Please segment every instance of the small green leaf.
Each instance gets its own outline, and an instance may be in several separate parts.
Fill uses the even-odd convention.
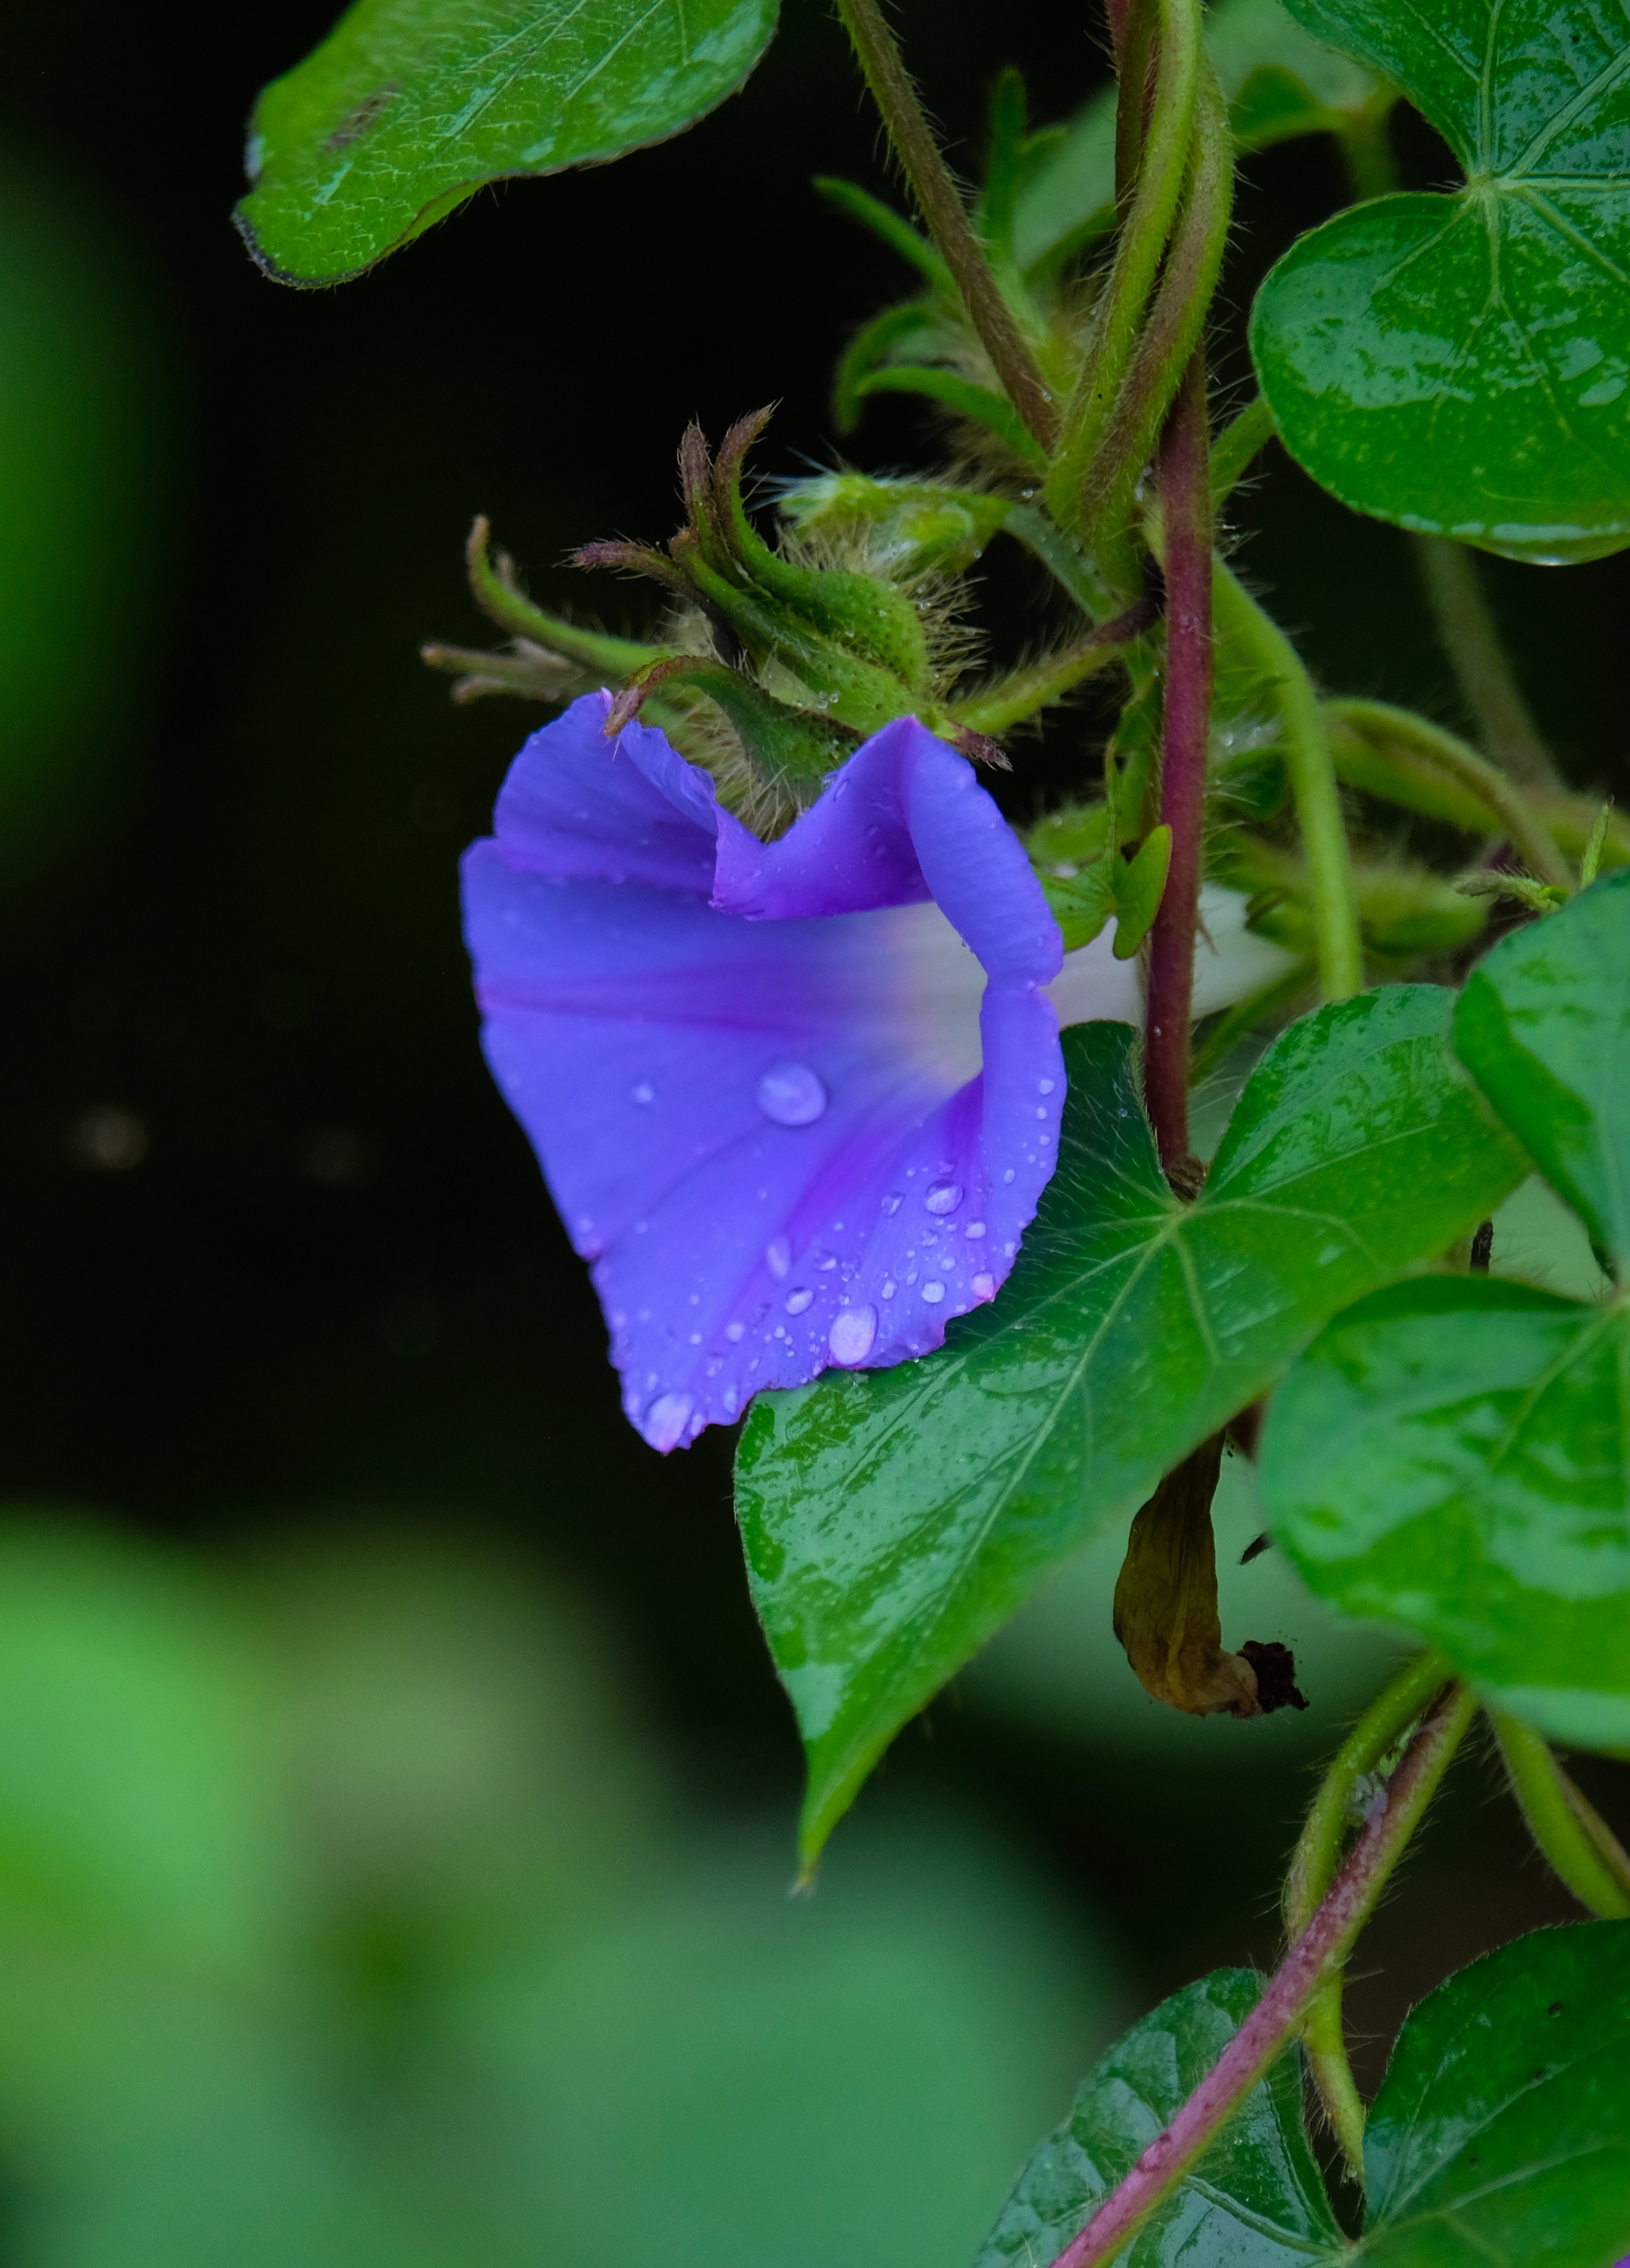
[[[1132,860],[1120,863],[1120,870],[1114,877],[1114,899],[1118,926],[1112,949],[1115,959],[1125,960],[1134,957],[1141,948],[1158,910],[1169,868],[1172,840],[1171,827],[1163,824],[1152,829]]]
[[[1455,0],[1424,17],[1413,0],[1291,0],[1293,12],[1308,29],[1394,77],[1451,146],[1468,178],[1458,194],[1391,195],[1340,215],[1296,243],[1266,278],[1251,317],[1252,351],[1282,440],[1311,475],[1353,508],[1418,531],[1444,534],[1514,558],[1557,563],[1598,557],[1630,543],[1630,32],[1619,10],[1558,9],[1554,0]]]
[[[1630,1746],[1630,1314],[1619,1301],[1600,1307],[1500,1279],[1449,1276],[1386,1289],[1335,1319],[1275,1394],[1263,1443],[1261,1487],[1272,1529],[1312,1589],[1350,1615],[1406,1628],[1439,1646],[1500,1705],[1560,1741],[1592,1749]]]
[[[1200,1199],[1184,1206],[1165,1185],[1139,1097],[1132,1028],[1114,1023],[1083,1024],[1063,1035],[1069,1086],[1058,1168],[999,1302],[953,1322],[942,1352],[885,1372],[833,1373],[810,1388],[756,1401],[738,1456],[738,1508],[754,1599],[805,1739],[811,1767],[803,1845],[811,1859],[889,1741],[1057,1565],[1099,1528],[1134,1511],[1168,1468],[1268,1387],[1327,1315],[1413,1263],[1442,1252],[1522,1180],[1526,1163],[1455,1074],[1443,1039],[1450,996],[1427,986],[1391,989],[1323,1008],[1283,1033],[1246,1086]]]
[[[1606,2268],[1630,2243],[1630,1925],[1606,1920],[1532,1933],[1472,1963],[1439,1987],[1407,2018],[1367,2124],[1364,2151],[1370,2197],[1368,2235],[1349,2258],[1353,2268],[1484,2268],[1544,2261],[1548,2268]]]
[[[1046,469],[1047,455],[1004,398],[991,389],[945,369],[890,363],[872,370],[855,382],[851,391],[856,399],[884,392],[914,393],[985,426],[1022,459],[1039,471]]]
[[[256,260],[278,280],[304,285],[334,284],[358,273],[419,233],[488,181],[606,160],[672,136],[712,108],[743,84],[775,30],[775,0],[358,0],[316,50],[262,92],[252,123],[247,166],[252,185],[235,217]]]
[[[1108,2051],[1083,2083],[1067,2122],[1042,2144],[1025,2169],[974,2264],[976,2268],[1033,2268],[1057,2257],[1213,2066],[1259,1996],[1264,1980],[1252,1970],[1217,1970],[1166,1999]],[[1335,2248],[1340,2242],[1303,2124],[1299,2066],[1294,2053],[1281,2058],[1122,2258],[1129,2268],[1289,2268]]]
[[[1473,971],[1456,1012],[1456,1045],[1462,1060],[1550,1182],[1584,1219],[1595,1239],[1623,1261],[1630,1260],[1630,869],[1619,868],[1575,899],[1564,911],[1504,939]]]

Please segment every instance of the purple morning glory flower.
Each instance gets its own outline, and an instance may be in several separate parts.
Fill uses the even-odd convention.
[[[610,696],[588,695],[526,742],[500,792],[494,837],[475,843],[463,863],[465,915],[490,1068],[537,1152],[575,1246],[592,1263],[630,1419],[664,1452],[738,1414],[757,1389],[804,1384],[827,1366],[885,1366],[940,1345],[949,1319],[995,1295],[1054,1167],[1064,1087],[1059,1023],[1140,1013],[1135,965],[1113,961],[1105,939],[1068,958],[1026,855],[966,761],[912,718],[890,724],[861,747],[782,838],[766,845],[718,804],[709,775],[679,757],[660,732],[632,725],[612,742],[602,733]]]

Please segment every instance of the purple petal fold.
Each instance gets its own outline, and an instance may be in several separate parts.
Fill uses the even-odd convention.
[[[1053,1169],[1064,1082],[1054,1009],[1045,990],[1061,968],[1061,938],[1024,853],[965,760],[910,718],[889,725],[860,749],[784,837],[765,845],[716,805],[709,779],[640,725],[606,740],[606,696],[588,696],[526,743],[499,798],[495,837],[474,844],[464,862],[466,922],[491,1069],[535,1147],[575,1244],[592,1263],[631,1418],[664,1450],[738,1414],[756,1389],[804,1382],[830,1363],[884,1366],[939,1344],[949,1317],[995,1295]]]

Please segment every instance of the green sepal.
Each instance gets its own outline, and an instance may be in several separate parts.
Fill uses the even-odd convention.
[[[664,656],[634,674],[615,698],[604,729],[612,737],[639,714],[650,695],[702,695],[724,712],[740,740],[757,788],[786,792],[798,808],[815,801],[826,777],[854,753],[856,740],[823,718],[780,701],[741,673],[714,658],[679,653]]]
[[[929,574],[959,574],[970,568],[1004,525],[1012,508],[1010,498],[972,490],[900,479],[880,479],[846,470],[797,482],[782,491],[777,507],[799,536],[854,541],[872,572],[888,575],[906,588]]]

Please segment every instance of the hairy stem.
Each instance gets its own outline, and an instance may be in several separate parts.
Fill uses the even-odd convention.
[[[1188,1057],[1214,660],[1212,625],[1212,537],[1206,364],[1202,353],[1193,356],[1169,419],[1161,447],[1159,476],[1164,530],[1167,628],[1160,818],[1173,831],[1167,880],[1150,933],[1146,1002],[1143,1078],[1146,1103],[1167,1176],[1189,1177]]]
[[[1322,997],[1327,1001],[1347,998],[1364,988],[1363,960],[1346,832],[1328,739],[1318,697],[1306,670],[1289,640],[1220,560],[1214,578],[1214,606],[1218,634],[1230,639],[1272,683],[1285,734],[1287,763],[1311,885],[1316,952]]]
[[[1304,1931],[1338,1871],[1347,1832],[1363,1813],[1373,1793],[1367,1784],[1450,1679],[1450,1666],[1442,1655],[1429,1651],[1413,1660],[1361,1717],[1332,1764],[1311,1808],[1288,1873],[1282,1901],[1287,1933],[1295,1939]],[[1363,2182],[1362,2141],[1365,2115],[1347,2056],[1343,2022],[1341,1976],[1339,1969],[1328,1977],[1310,2003],[1303,2035],[1310,2071],[1354,2179]]]
[[[1560,1879],[1587,1910],[1602,1918],[1630,1918],[1630,1857],[1563,1769],[1544,1737],[1502,1712],[1489,1711],[1513,1790],[1537,1845]]]
[[[1109,622],[1090,630],[1063,650],[1013,674],[951,705],[950,712],[956,721],[985,734],[997,735],[1061,700],[1083,681],[1120,658],[1134,640],[1150,627],[1156,615],[1153,602],[1142,602]]]
[[[1057,409],[969,223],[962,201],[928,123],[898,48],[877,0],[837,0],[838,11],[847,29],[907,180],[1003,387],[1027,428],[1046,449],[1053,448],[1060,429]]]
[[[1471,1719],[1476,1703],[1462,1688],[1452,1687],[1432,1706],[1327,1892],[1258,2002],[1205,2080],[1054,2264],[1054,2268],[1099,2268],[1120,2256],[1131,2238],[1177,2186],[1292,2040],[1323,1981],[1341,1963],[1367,1921]]]
[[[481,608],[501,627],[582,666],[584,670],[610,681],[619,681],[658,656],[664,649],[584,630],[550,615],[532,604],[515,585],[513,564],[502,552],[496,567],[489,556],[489,523],[483,515],[474,520],[466,545],[466,565],[471,590]]]
[[[1326,704],[1327,711],[1370,740],[1391,740],[1421,755],[1471,790],[1488,806],[1514,848],[1537,879],[1571,888],[1575,879],[1544,818],[1507,776],[1457,737],[1410,711],[1377,701],[1343,699]]]
[[[1418,535],[1413,539],[1417,560],[1439,634],[1487,755],[1513,781],[1526,788],[1560,785],[1559,775],[1507,660],[1472,554],[1464,546],[1442,537]]]
[[[1112,414],[1081,481],[1079,511],[1082,524],[1107,571],[1124,585],[1136,577],[1135,556],[1127,544],[1136,487],[1192,356],[1197,350],[1222,266],[1231,211],[1234,160],[1226,107],[1209,61],[1203,61],[1198,91],[1187,193],[1144,328],[1130,358]]]
[[[1120,233],[1114,260],[1098,306],[1093,342],[1063,420],[1047,498],[1054,517],[1068,526],[1078,524],[1082,480],[1119,399],[1188,175],[1190,139],[1202,58],[1200,0],[1158,0],[1156,81],[1136,191]],[[1142,74],[1121,81],[1120,103],[1143,104]]]

